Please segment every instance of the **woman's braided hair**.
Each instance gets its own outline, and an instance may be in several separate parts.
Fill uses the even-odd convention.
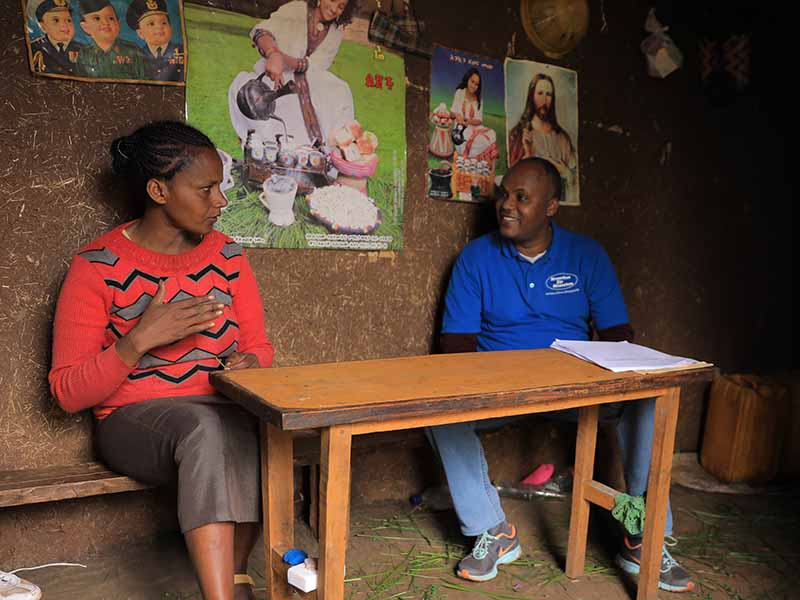
[[[130,135],[117,138],[111,143],[112,169],[115,174],[124,178],[130,187],[131,191],[142,199],[146,198],[146,186],[148,181],[153,178],[168,180],[187,167],[199,150],[204,148],[215,149],[213,142],[203,133],[183,122],[166,120],[151,123],[138,129]]]

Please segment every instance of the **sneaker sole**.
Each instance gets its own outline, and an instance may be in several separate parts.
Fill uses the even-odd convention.
[[[458,577],[467,580],[479,582],[488,581],[495,578],[498,575],[497,566],[503,564],[508,564],[518,559],[521,554],[521,546],[518,546],[501,557],[496,562],[492,570],[484,575],[475,575],[465,571],[460,571],[457,573]]]
[[[632,561],[630,561],[618,554],[615,559],[616,564],[626,573],[632,575],[638,575],[640,571],[640,565]],[[659,579],[658,587],[663,590],[673,592],[684,592],[693,590],[695,585],[691,582],[685,586],[674,586],[663,582]]]

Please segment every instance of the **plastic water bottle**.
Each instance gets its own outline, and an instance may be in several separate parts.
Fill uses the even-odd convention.
[[[453,509],[453,504],[449,489],[445,483],[441,485],[427,488],[420,493],[412,495],[409,499],[412,506],[417,506],[422,505],[433,511],[443,511]]]
[[[529,500],[537,498],[565,498],[569,496],[572,489],[572,473],[566,472],[553,477],[545,483],[537,486],[506,482],[496,482],[494,486],[500,496],[517,498]]]

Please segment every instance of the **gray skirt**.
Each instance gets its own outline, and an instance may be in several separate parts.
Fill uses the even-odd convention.
[[[260,472],[258,422],[253,416],[221,396],[188,396],[148,400],[118,408],[95,427],[95,443],[97,452],[106,465],[113,470],[143,482],[161,486],[176,486],[178,495],[178,515],[181,531],[185,532],[207,524],[221,522],[250,523],[260,521]]]

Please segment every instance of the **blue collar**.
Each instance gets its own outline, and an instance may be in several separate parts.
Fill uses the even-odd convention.
[[[551,259],[553,255],[557,255],[562,243],[561,229],[552,219],[550,222],[553,234],[550,245],[547,249],[545,254],[540,260],[545,262]],[[499,232],[495,232],[499,242],[502,255],[507,258],[514,258],[520,260],[525,260],[511,241],[499,235]]]

